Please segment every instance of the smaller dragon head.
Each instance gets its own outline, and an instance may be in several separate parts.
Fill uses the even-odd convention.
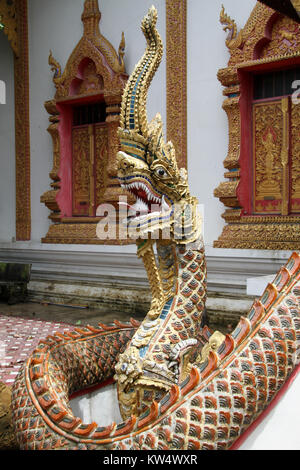
[[[142,23],[142,29],[147,41],[147,47],[145,52],[128,81],[123,94],[119,134],[121,149],[117,155],[117,176],[122,187],[127,190],[135,197],[136,201],[134,205],[128,207],[128,216],[126,221],[129,235],[134,234],[139,236],[136,238],[148,238],[149,233],[161,233],[164,229],[172,228],[172,236],[174,236],[174,222],[177,216],[181,214],[187,205],[193,209],[195,205],[195,198],[190,197],[186,170],[178,167],[174,147],[171,142],[164,143],[163,132],[163,124],[160,114],[156,115],[152,121],[148,123],[146,112],[146,100],[148,88],[153,76],[159,65],[162,57],[162,41],[156,29],[157,11],[152,6]],[[193,218],[192,213],[189,218]]]

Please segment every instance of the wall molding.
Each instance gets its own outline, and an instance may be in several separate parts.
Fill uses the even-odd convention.
[[[86,282],[113,288],[131,288],[144,289],[148,287],[148,282],[143,264],[139,258],[133,253],[106,251],[91,251],[66,249],[40,249],[38,243],[36,249],[32,246],[15,248],[10,244],[1,244],[0,249],[0,261],[27,263],[32,263],[32,280],[44,280],[76,282]],[[226,250],[221,250],[219,255],[215,254],[218,250],[209,250],[206,256],[208,275],[208,291],[218,293],[225,293],[246,296],[247,278],[276,274],[280,268],[289,259],[290,252],[279,252],[276,257],[273,253],[264,251],[255,256],[249,249],[247,253],[242,253],[242,249],[232,254],[226,254]]]
[[[166,112],[167,116],[167,138],[173,142],[176,152],[177,160],[180,167],[187,167],[187,75],[186,77],[187,63],[186,34],[187,4],[187,0],[166,0],[166,78],[167,108]]]

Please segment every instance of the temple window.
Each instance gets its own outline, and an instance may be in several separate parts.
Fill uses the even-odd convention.
[[[253,82],[253,99],[256,100],[265,99],[275,97],[291,95],[294,91],[293,85],[296,80],[300,80],[300,67],[289,69],[276,71],[264,74],[258,74],[254,75]]]
[[[300,133],[299,129],[300,117],[299,95],[300,83],[300,29],[298,23],[262,4],[257,2],[244,28],[238,32],[235,22],[226,14],[222,6],[220,21],[228,32],[226,42],[230,55],[227,67],[219,70],[218,77],[224,88],[223,93],[225,97],[223,108],[228,116],[229,132],[228,153],[224,161],[225,173],[225,180],[215,189],[214,194],[226,207],[223,217],[226,223],[220,236],[213,244],[216,248],[300,249]]]
[[[276,71],[265,74],[253,75],[253,107],[252,111],[253,129],[253,205],[252,210],[253,214],[274,214],[286,216],[291,214],[300,212],[299,171],[297,163],[299,156],[295,153],[299,136],[294,127],[297,122],[297,112],[291,98],[295,81],[300,79],[300,70],[298,66],[290,69]]]
[[[50,51],[49,64],[54,72],[53,81],[57,91],[53,100],[46,101],[45,106],[50,116],[50,125],[48,130],[53,140],[53,167],[49,177],[52,179],[51,190],[44,193],[40,200],[51,210],[49,218],[52,222],[46,235],[42,240],[45,243],[110,243],[110,240],[104,241],[97,239],[96,228],[99,219],[96,215],[98,206],[103,203],[113,205],[117,213],[119,196],[124,192],[116,180],[115,158],[119,147],[117,132],[120,119],[120,109],[123,90],[128,78],[123,61],[125,42],[123,32],[118,52],[100,32],[99,25],[101,15],[97,0],[85,0],[82,17],[83,27],[83,36],[71,54],[64,71]]]

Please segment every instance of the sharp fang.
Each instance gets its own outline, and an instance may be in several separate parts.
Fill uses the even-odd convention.
[[[165,202],[165,198],[163,195],[162,200],[162,211],[165,212],[169,211],[169,207],[166,201]]]

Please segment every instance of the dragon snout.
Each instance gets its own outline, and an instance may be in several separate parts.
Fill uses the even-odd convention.
[[[132,174],[136,172],[144,172],[149,170],[148,165],[139,159],[128,154],[120,150],[117,154],[116,158],[117,174],[123,177]]]
[[[117,153],[116,163],[117,161],[117,171],[120,172],[124,173],[134,168],[134,164],[130,160],[128,157],[124,152],[121,151]]]

